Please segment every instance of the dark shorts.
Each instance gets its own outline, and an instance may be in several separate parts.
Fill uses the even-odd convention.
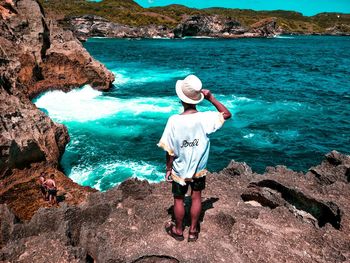
[[[186,185],[181,185],[178,183],[174,181],[172,183],[172,192],[174,196],[179,197],[179,196],[183,196],[187,193],[189,185],[190,185],[192,190],[195,191],[201,191],[205,189],[205,175],[204,177],[196,178],[191,182],[186,182]]]
[[[49,189],[48,192],[49,195],[56,196],[57,194],[57,190],[55,189]]]
[[[47,190],[43,185],[40,185],[40,189],[42,193],[42,194],[46,194]]]

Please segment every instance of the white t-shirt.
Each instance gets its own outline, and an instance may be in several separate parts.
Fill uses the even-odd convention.
[[[169,118],[162,136],[158,144],[159,148],[160,146],[172,156],[175,156],[172,169],[172,176],[174,180],[181,184],[185,184],[185,181],[190,180],[195,177],[201,177],[206,175],[206,167],[209,154],[210,142],[208,135],[222,127],[224,120],[222,113],[211,111],[206,112],[200,112],[184,115],[174,115]]]

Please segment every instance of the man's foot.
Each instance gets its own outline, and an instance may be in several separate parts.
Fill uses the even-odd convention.
[[[188,240],[188,242],[194,242],[198,240],[199,235],[199,231],[189,231]]]
[[[184,239],[184,238],[183,234],[178,234],[176,233],[174,227],[175,229],[175,225],[171,222],[167,222],[169,223],[166,223],[165,228],[166,233],[170,236],[174,238],[175,240],[179,241],[183,241]]]
[[[192,229],[190,227],[189,229],[188,242],[193,242],[197,241],[199,236],[200,230],[200,224],[197,224],[197,227]]]

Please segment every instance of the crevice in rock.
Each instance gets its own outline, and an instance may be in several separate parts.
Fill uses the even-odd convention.
[[[41,57],[43,60],[46,56],[46,51],[50,48],[51,44],[50,37],[50,31],[44,18],[42,18],[43,30],[42,34],[40,36],[42,39]]]
[[[8,78],[4,77],[1,76],[0,79],[0,87],[1,87],[10,95],[12,95],[11,88],[12,86],[10,80]]]
[[[301,192],[287,187],[273,180],[262,180],[262,181],[250,183],[246,192],[241,195],[241,198],[245,201],[258,201],[261,205],[269,207],[273,209],[279,206],[292,206],[299,210],[303,210],[313,216],[317,221],[319,227],[322,227],[329,223],[336,229],[340,229],[342,212],[336,204],[332,202],[328,202],[320,201],[308,196]]]
[[[158,263],[156,262],[163,263],[177,263],[181,262],[177,259],[173,257],[165,255],[147,255],[139,258],[134,261],[130,262],[133,263]]]
[[[88,254],[86,256],[86,263],[94,263],[95,262],[93,258],[93,257]]]

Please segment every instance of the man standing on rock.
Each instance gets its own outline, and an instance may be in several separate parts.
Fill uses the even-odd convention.
[[[54,174],[51,174],[50,178],[47,180],[46,180],[45,184],[48,190],[49,202],[49,203],[53,204],[57,203],[57,189],[55,179],[54,181],[55,177]]]
[[[40,190],[44,200],[47,201],[48,199],[48,193],[46,183],[46,176],[44,172],[42,172],[39,178],[39,180]]]
[[[190,212],[191,216],[191,225],[189,229],[188,242],[197,241],[199,233],[199,222],[198,222],[202,207],[201,200],[201,192],[205,187],[205,176],[207,172],[206,167],[209,154],[210,143],[208,135],[221,128],[225,120],[231,117],[229,110],[214,97],[209,90],[202,89],[202,84],[199,78],[193,75],[189,75],[183,80],[176,81],[176,92],[181,101],[184,108],[183,113],[174,115],[169,118],[162,136],[158,144],[158,146],[163,148],[166,152],[166,181],[172,182],[172,192],[174,196],[174,207],[175,225],[171,222],[166,224],[165,229],[170,236],[179,241],[184,240],[183,231],[183,220],[185,212],[184,205],[184,198],[189,186],[191,186],[191,195],[192,203]],[[205,98],[216,107],[217,111],[198,112],[195,106]]]

